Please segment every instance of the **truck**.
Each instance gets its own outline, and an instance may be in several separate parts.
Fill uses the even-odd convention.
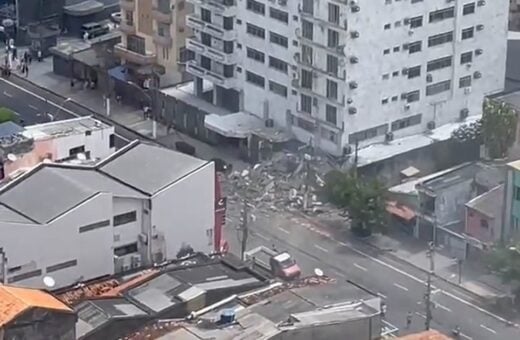
[[[269,271],[274,276],[286,280],[291,280],[299,278],[301,274],[301,270],[295,261],[287,251],[279,252],[271,248],[260,246],[249,251],[245,252],[245,260],[249,261],[263,269]]]

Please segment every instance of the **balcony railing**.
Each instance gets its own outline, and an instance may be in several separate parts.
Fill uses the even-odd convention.
[[[144,66],[153,65],[156,61],[156,55],[152,53],[141,54],[127,49],[122,43],[115,45],[114,51],[116,55],[127,62]]]
[[[215,48],[207,46],[201,43],[194,38],[190,38],[186,40],[186,45],[187,49],[191,50],[197,53],[212,59],[220,63],[229,65],[237,63],[236,56],[235,52],[229,54]]]
[[[164,47],[171,47],[173,43],[172,37],[168,35],[168,36],[159,35],[157,32],[154,32],[153,39],[154,43],[155,43]]]
[[[119,25],[119,30],[127,34],[133,34],[136,32],[136,28],[133,22],[125,20],[122,20]]]
[[[120,0],[120,5],[121,9],[128,11],[133,11],[135,8],[135,1],[133,0]]]
[[[226,77],[223,75],[206,69],[202,67],[194,60],[191,60],[186,63],[186,71],[191,74],[198,77],[203,78],[213,83],[221,86],[225,88],[235,88],[237,85],[237,81],[235,77]]]
[[[152,10],[152,18],[158,22],[167,24],[171,24],[172,22],[172,12],[173,11],[169,10],[160,9],[156,7],[155,6]]]
[[[228,17],[228,16],[232,16],[236,15],[237,11],[237,4],[236,0],[188,0],[188,2],[199,6],[203,6],[209,8],[213,12],[220,15]]]
[[[200,19],[197,15],[192,14],[187,16],[186,15],[187,22],[186,20],[186,25],[191,28],[199,30],[203,32],[211,35],[220,39],[228,41],[235,40],[236,38],[236,30],[225,30],[224,28],[217,25],[213,23],[208,23]]]

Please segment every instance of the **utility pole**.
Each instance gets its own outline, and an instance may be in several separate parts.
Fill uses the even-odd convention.
[[[240,239],[241,245],[241,258],[244,262],[245,260],[245,253],[247,249],[247,245],[249,232],[248,227],[248,204],[246,199],[244,199],[243,203],[243,207],[241,211],[240,224],[240,228],[239,226],[241,233]]]
[[[2,271],[2,282],[4,285],[8,283],[7,280],[7,271],[8,273],[7,266],[7,257],[5,252],[3,248],[0,248],[0,254],[2,265],[1,269]]]
[[[430,261],[430,268],[428,272],[427,283],[427,290],[425,296],[426,319],[425,322],[425,329],[428,330],[430,329],[430,325],[432,318],[432,303],[431,299],[432,283],[432,277],[434,273],[434,253],[435,247],[433,242],[429,242],[429,247],[427,253],[427,255]]]

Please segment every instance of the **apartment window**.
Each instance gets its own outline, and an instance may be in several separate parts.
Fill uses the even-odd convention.
[[[302,62],[306,64],[311,65],[313,64],[313,51],[312,47],[306,45],[302,45]]]
[[[489,227],[488,221],[484,219],[481,219],[480,222],[481,227],[485,229],[488,229]]]
[[[211,71],[211,59],[205,56],[200,56],[200,63],[201,67],[207,70]]]
[[[246,71],[246,81],[260,87],[264,88],[265,86],[265,81],[264,77],[261,76],[249,71]]]
[[[453,31],[449,32],[447,32],[432,36],[428,38],[428,46],[431,47],[436,46],[453,41]]]
[[[302,69],[301,72],[301,86],[304,88],[312,90],[313,80],[313,76],[311,71],[306,70]]]
[[[336,144],[338,143],[338,137],[337,133],[328,130],[324,128],[321,128],[321,137],[332,142]]]
[[[420,91],[418,90],[413,91],[409,92],[405,95],[407,103],[410,103],[415,102],[420,100]]]
[[[300,118],[298,118],[297,121],[297,126],[307,131],[312,132],[316,129],[315,128],[314,123],[308,121]]]
[[[336,100],[338,97],[338,85],[336,82],[329,79],[328,78],[326,83],[327,85],[326,90],[326,94],[327,98]]]
[[[288,64],[285,62],[279,59],[270,56],[269,59],[269,66],[275,69],[284,73],[287,73],[288,71]]]
[[[312,97],[302,94],[301,93],[300,99],[301,111],[306,113],[311,114],[312,110]]]
[[[385,24],[384,26],[384,30],[389,30],[391,28],[391,24],[387,23],[389,24]]]
[[[339,6],[335,4],[329,3],[328,6],[328,20],[330,23],[339,24],[340,11]]]
[[[471,50],[470,52],[466,52],[461,54],[460,61],[461,64],[471,63],[472,61],[473,53]]]
[[[223,73],[224,77],[229,78],[235,77],[234,76],[234,65],[223,65]]]
[[[257,61],[263,63],[265,62],[265,55],[264,53],[252,48],[247,47],[247,57],[249,58]]]
[[[269,11],[270,17],[277,20],[287,24],[289,19],[288,20],[289,17],[287,12],[276,9],[277,8],[270,7]]]
[[[472,77],[471,75],[469,76],[465,76],[460,78],[459,81],[459,88],[461,88],[470,87],[472,83]]]
[[[114,255],[117,256],[124,256],[132,253],[136,253],[138,252],[138,248],[137,243],[133,243],[131,244],[130,244],[114,248]]]
[[[81,153],[85,153],[85,146],[81,145],[83,146],[80,146],[69,149],[69,157],[73,157]]]
[[[468,3],[463,6],[463,15],[467,15],[475,13],[475,3]]]
[[[247,0],[247,3],[246,8],[249,10],[258,14],[265,15],[265,5],[257,1],[253,0]]]
[[[229,31],[234,29],[234,18],[232,17],[224,17],[223,20],[223,27],[224,29]]]
[[[305,13],[313,15],[314,13],[314,0],[303,0],[302,7],[302,12]]]
[[[386,55],[390,54],[390,49],[385,49],[383,52],[384,55]]]
[[[110,225],[110,221],[109,220],[106,220],[98,222],[83,226],[79,228],[79,233],[82,233],[97,229],[105,227]]]
[[[117,226],[134,222],[137,220],[137,212],[135,211],[131,211],[126,213],[125,213],[114,216],[113,221],[113,226],[115,227]]]
[[[270,91],[283,97],[287,97],[287,87],[278,83],[273,81],[269,81],[269,89]]]
[[[42,270],[40,269],[36,270],[34,270],[29,272],[20,274],[12,277],[8,279],[8,283],[12,283],[24,280],[35,277],[41,276],[42,274]]]
[[[514,189],[514,199],[518,201],[520,201],[520,187],[515,186]]]
[[[145,42],[144,38],[138,36],[132,35],[128,35],[127,38],[127,49],[133,52],[143,55],[145,54]]]
[[[451,87],[451,81],[449,80],[445,80],[447,81],[443,81],[427,86],[426,89],[426,95],[429,96],[438,94],[447,91],[449,91]]]
[[[326,121],[329,123],[336,125],[337,123],[337,108],[334,106],[326,104]]]
[[[169,14],[171,10],[171,5],[170,0],[157,0],[157,9],[161,12],[167,14]]]
[[[263,39],[265,39],[265,30],[262,28],[252,24],[248,23],[247,24],[246,29],[247,33],[260,38]]]
[[[205,45],[206,46],[211,47],[212,45],[212,38],[210,34],[203,32],[201,32],[200,35],[201,39],[201,43]]]
[[[339,34],[338,32],[334,30],[328,29],[328,39],[327,46],[330,47],[337,47],[339,44]]]
[[[234,50],[234,42],[232,41],[223,41],[223,51],[227,54],[232,54]]]
[[[412,116],[397,120],[391,123],[391,131],[394,131],[406,128],[412,126],[421,124],[422,116],[421,114],[417,114]]]
[[[388,133],[388,124],[384,124],[379,126],[365,130],[354,133],[349,135],[349,144],[354,144],[361,141],[377,137],[386,134],[387,131]]]
[[[414,53],[419,52],[422,50],[422,41],[418,41],[408,44],[409,55]]]
[[[170,34],[170,25],[162,23],[157,23],[157,34],[162,37],[168,37]]]
[[[169,49],[167,48],[162,48],[162,56],[164,60],[168,60],[169,58]]]
[[[474,27],[470,27],[462,30],[462,40],[469,39],[474,37]]]
[[[327,60],[326,67],[327,73],[335,75],[337,75],[339,67],[338,68],[339,63],[338,61],[338,57],[337,57],[333,55],[327,55]]]
[[[454,16],[454,11],[455,13],[454,7],[451,7],[447,8],[431,12],[430,11],[429,18],[429,22],[432,23],[444,20],[444,19],[453,18]]]
[[[46,268],[46,272],[49,273],[57,271],[63,269],[76,266],[77,264],[77,260],[69,260],[71,261],[66,261],[55,265],[49,266]]]
[[[452,56],[447,56],[449,57],[444,57],[433,60],[428,62],[427,65],[427,72],[429,72],[452,66]]]
[[[419,16],[410,19],[410,28],[417,28],[422,26],[423,24],[423,16]]]
[[[185,48],[186,47],[181,47],[179,54],[180,62],[186,62],[195,58],[195,56],[194,52],[190,50]]]
[[[408,79],[413,79],[411,78],[419,77],[421,73],[421,66],[419,65],[417,66],[416,66],[408,68]]]
[[[110,134],[109,139],[109,148],[114,148],[115,146],[115,134]]]
[[[125,21],[127,25],[132,26],[133,26],[133,11],[125,11]]]
[[[201,8],[201,20],[208,23],[211,23],[211,11],[204,8]]]
[[[313,39],[313,23],[310,22],[306,20],[302,20],[302,37],[304,38],[312,41]]]
[[[270,42],[284,47],[287,48],[288,46],[288,38],[276,33],[272,32],[270,32]]]

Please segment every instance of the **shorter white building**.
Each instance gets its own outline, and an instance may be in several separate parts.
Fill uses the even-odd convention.
[[[0,261],[3,261],[8,283],[33,287],[42,287],[44,276],[51,276],[56,282],[56,288],[70,285],[76,282],[103,276],[175,258],[182,247],[191,246],[195,251],[209,252],[213,251],[215,216],[215,176],[214,163],[200,160],[184,154],[154,145],[145,144],[135,141],[94,166],[42,163],[0,189],[0,250]]]
[[[115,151],[115,137],[114,127],[88,116],[28,126],[14,136],[3,136],[0,140],[0,147],[3,157],[2,161],[4,177],[9,177],[22,171],[28,170],[46,159],[55,162],[63,162],[76,159],[80,153],[87,160],[98,161],[107,157]]]

